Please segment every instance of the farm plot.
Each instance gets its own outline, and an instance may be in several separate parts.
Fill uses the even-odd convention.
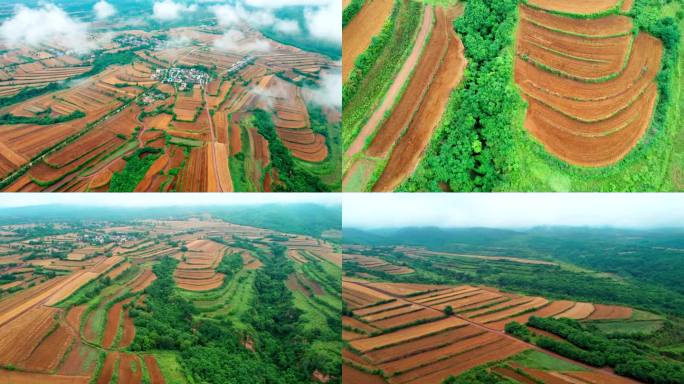
[[[571,164],[588,167],[604,167],[620,161],[640,140],[648,128],[657,98],[656,76],[659,71],[663,47],[659,40],[645,33],[632,33],[630,18],[615,15],[591,20],[578,20],[550,14],[521,5],[521,26],[518,32],[515,77],[528,104],[525,127],[550,153]],[[580,6],[577,10],[589,7],[588,3]],[[601,8],[600,3],[591,6]]]
[[[328,149],[325,136],[313,132],[308,111],[302,95],[301,88],[274,76],[263,77],[258,86],[268,94],[272,95],[269,103],[277,133],[282,142],[291,152],[294,157],[310,162],[323,162],[328,156]],[[265,152],[262,148],[261,152]]]
[[[343,76],[345,82],[351,72],[358,56],[370,45],[372,38],[380,32],[384,23],[391,13],[393,5],[393,1],[389,0],[368,0],[364,4],[358,14],[347,24],[343,30],[343,42],[344,50],[342,70]]]
[[[188,158],[185,166],[180,173],[177,185],[177,190],[185,192],[195,192],[206,191],[207,179],[209,176],[207,172],[208,168],[207,159],[208,161],[208,146],[205,145],[201,147],[192,149]]]
[[[392,300],[391,296],[382,293],[350,282],[345,280],[342,284],[343,295],[343,299],[347,304],[350,309],[358,309],[370,306],[380,303],[384,301]]]
[[[394,265],[376,257],[352,254],[345,254],[343,256],[344,261],[357,264],[361,267],[394,275],[401,275],[413,273],[413,269],[403,266]]]
[[[378,336],[350,341],[350,346],[362,354],[357,356],[346,355],[345,360],[362,359],[373,369],[381,370],[390,383],[440,383],[451,375],[455,376],[473,367],[509,357],[529,348],[528,346],[502,335],[480,329],[454,317],[405,328]]]
[[[184,253],[183,260],[178,266],[174,273],[174,279],[179,288],[192,291],[203,291],[212,290],[221,287],[224,281],[224,275],[220,273],[216,273],[215,270],[221,260],[227,249],[224,245],[208,240],[196,240],[187,244],[188,251]]]
[[[373,187],[373,191],[392,191],[405,179],[413,173],[439,122],[446,107],[451,92],[461,80],[466,64],[463,45],[450,27],[453,16],[449,17],[446,12],[437,11],[437,22],[433,35],[447,34],[444,42],[435,35],[436,41],[428,44],[444,44],[447,48],[440,61],[439,67],[436,71],[418,109],[412,117],[405,131],[394,147],[382,175]],[[380,154],[372,143],[368,152],[371,157]],[[375,144],[382,148],[382,140]],[[384,137],[381,132],[377,137]]]
[[[174,113],[178,121],[194,122],[198,114],[198,110],[202,108],[204,104],[199,86],[195,86],[189,93],[178,93],[176,102],[174,106]]]
[[[404,179],[412,174],[441,118],[452,90],[461,80],[466,63],[463,53],[463,45],[450,27],[452,21],[463,12],[463,7],[459,5],[446,9],[440,6],[435,12],[435,24],[420,58],[407,82],[400,98],[396,100],[391,112],[378,127],[375,133],[371,135],[366,149],[360,152],[365,156],[354,159],[344,176],[343,185],[344,190],[353,191],[371,189],[375,191],[390,191],[395,189]],[[374,174],[380,176],[376,181],[372,180]],[[360,144],[356,143],[356,151]]]
[[[448,376],[457,376],[473,368],[497,362],[490,370],[500,376],[531,384],[530,377],[549,383],[631,383],[631,381],[613,374],[574,365],[538,351],[537,347],[503,333],[504,324],[513,321],[525,323],[530,316],[544,317],[563,316],[580,318],[590,321],[591,311],[599,307],[598,318],[621,318],[631,313],[629,308],[559,300],[550,302],[544,298],[505,294],[487,287],[460,286],[453,287],[403,283],[365,282],[361,280],[344,278],[343,283],[343,295],[350,289],[361,288],[389,295],[390,299],[353,310],[353,317],[343,317],[343,337],[350,345],[342,354],[344,364],[361,372],[381,372],[382,376],[351,374],[369,380],[384,380],[388,383],[442,383]],[[432,318],[426,315],[421,321],[407,324],[396,330],[386,330],[376,327],[378,321],[402,316],[407,313],[421,313],[421,308],[432,308],[435,312],[444,313],[435,307],[435,303],[452,303],[455,316]],[[538,354],[548,361],[555,361],[553,368],[538,369],[520,365],[525,351]],[[499,304],[473,307],[467,303],[459,305],[457,301],[480,296],[484,299],[493,295],[505,297],[509,300]]]

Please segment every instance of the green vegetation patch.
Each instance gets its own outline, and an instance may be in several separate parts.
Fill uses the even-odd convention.
[[[204,143],[200,140],[193,139],[187,138],[182,138],[174,136],[171,136],[169,143],[172,144],[181,146],[192,147],[201,147]]]
[[[296,164],[290,152],[284,145],[278,136],[271,115],[263,110],[258,109],[254,111],[254,124],[257,128],[258,132],[269,142],[269,149],[272,164],[278,171],[279,178],[281,183],[275,186],[274,192],[325,192],[331,189],[316,176]]]
[[[77,110],[67,115],[62,115],[55,117],[50,117],[50,111],[46,111],[46,113],[35,117],[17,116],[9,114],[0,115],[0,125],[8,124],[24,124],[47,125],[57,124],[67,122],[73,120],[82,118],[86,116],[84,112],[79,110]]]
[[[586,369],[578,365],[570,363],[564,360],[559,359],[548,354],[535,350],[527,350],[512,357],[510,360],[518,363],[526,367],[543,370],[554,371],[586,371]]]
[[[188,380],[180,363],[177,353],[169,352],[155,352],[154,356],[164,377],[166,383],[171,384],[187,384]]]
[[[137,150],[129,157],[125,158],[127,162],[125,167],[122,171],[114,173],[111,178],[109,192],[130,192],[134,191],[136,187],[142,180],[150,167],[159,156],[160,149],[144,147]]]
[[[595,327],[607,334],[651,334],[657,331],[663,327],[663,321],[635,321],[624,320],[620,321],[612,321],[590,322]]]

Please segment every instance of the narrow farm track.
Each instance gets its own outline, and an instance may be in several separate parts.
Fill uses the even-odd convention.
[[[414,69],[426,44],[426,39],[432,29],[433,24],[434,8],[431,6],[427,6],[423,15],[423,20],[412,50],[408,58],[401,68],[392,84],[388,90],[381,105],[375,110],[361,130],[359,134],[347,150],[346,155],[349,159],[364,149],[367,140],[384,118],[386,113],[392,108],[398,95]]]
[[[367,149],[368,157],[385,157],[397,141],[419,108],[447,52],[450,26],[447,24],[444,8],[438,8],[436,14],[436,23],[427,46],[402,97],[394,109],[392,114],[382,126]]]
[[[602,368],[593,367],[541,348],[535,345],[516,338],[508,334],[504,331],[488,327],[486,324],[482,324],[472,319],[456,314],[452,316],[464,321],[470,325],[487,332],[492,332],[509,340],[524,344],[530,349],[536,350],[572,364],[582,367],[589,371],[600,371],[615,378],[616,382],[627,382],[637,384],[640,383],[623,376],[617,375],[608,367]],[[358,281],[348,283],[366,288],[374,291],[380,294],[389,296],[396,300],[402,300],[421,307],[425,309],[433,309],[429,306],[412,300],[408,297],[399,296],[392,292]]]
[[[391,13],[393,6],[393,0],[367,0],[359,12],[346,26],[343,31],[343,41],[344,53],[342,63],[343,81],[347,80],[353,68],[357,57],[365,51],[371,43],[373,37],[377,35],[381,30],[385,22]]]
[[[392,153],[382,175],[374,187],[372,191],[392,191],[416,169],[421,157],[442,117],[452,91],[461,81],[466,65],[466,60],[464,56],[464,47],[450,26],[452,22],[462,11],[462,6],[459,10],[450,10],[449,15],[443,15],[447,31],[449,35],[447,53],[443,60],[427,93],[423,100],[419,109],[411,121],[407,130],[402,136]]]

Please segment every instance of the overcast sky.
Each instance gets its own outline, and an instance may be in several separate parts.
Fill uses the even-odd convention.
[[[218,205],[250,205],[276,203],[315,203],[325,205],[331,205],[340,204],[341,196],[337,194],[327,193],[218,193],[175,193],[157,194],[135,193],[41,193],[3,193],[0,197],[0,207],[15,207],[52,204],[63,204],[74,205],[138,207],[165,206]]]
[[[568,194],[551,193],[547,194],[503,194],[481,193],[473,194],[442,193],[438,194],[343,194],[343,223],[344,227],[372,228],[418,226],[523,228],[544,225],[587,226],[609,226],[634,228],[643,227],[684,226],[684,194],[669,194],[665,193],[649,194],[624,193]]]

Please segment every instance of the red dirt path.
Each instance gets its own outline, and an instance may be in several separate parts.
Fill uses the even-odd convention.
[[[433,7],[427,6],[424,11],[422,23],[411,52],[407,59],[397,74],[394,81],[387,92],[382,103],[373,113],[361,130],[359,134],[350,146],[346,152],[346,156],[350,158],[362,150],[366,143],[367,139],[381,122],[384,117],[386,112],[389,111],[417,63],[421,53],[426,43],[426,39],[429,33],[432,29],[432,22],[434,13]]]

